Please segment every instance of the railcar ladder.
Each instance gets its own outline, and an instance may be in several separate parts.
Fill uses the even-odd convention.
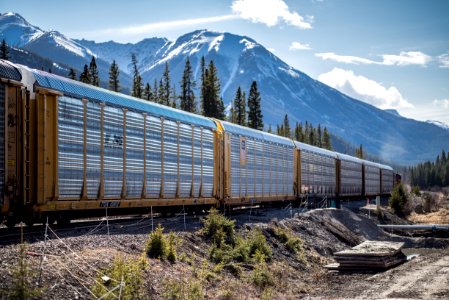
[[[31,204],[31,164],[30,159],[31,153],[30,146],[31,142],[30,125],[30,96],[27,90],[25,97],[24,125],[24,156],[25,163],[24,168],[24,196],[26,204]]]

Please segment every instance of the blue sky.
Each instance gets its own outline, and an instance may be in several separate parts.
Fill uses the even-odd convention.
[[[45,30],[55,29],[73,38],[83,38],[101,41],[136,42],[147,37],[165,37],[172,40],[184,33],[203,28],[249,36],[269,49],[287,63],[311,76],[354,97],[384,109],[389,108],[396,109],[404,116],[421,120],[437,120],[449,123],[449,1],[385,0],[216,0],[113,1],[0,0],[0,12],[12,11],[19,13],[31,23]]]

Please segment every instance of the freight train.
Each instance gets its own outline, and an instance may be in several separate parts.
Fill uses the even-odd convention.
[[[231,207],[259,203],[291,201],[310,196],[332,199],[388,195],[393,187],[395,175],[391,167],[315,147],[272,134],[174,109],[23,66],[0,60],[0,210],[3,221],[10,227],[22,220],[28,224],[48,218],[62,223],[75,218],[104,214],[106,208],[112,214],[142,213],[154,208],[171,209],[175,207],[202,208],[209,206]]]

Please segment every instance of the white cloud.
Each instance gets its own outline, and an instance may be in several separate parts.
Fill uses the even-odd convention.
[[[353,64],[372,64],[392,66],[393,65],[401,66],[412,65],[417,65],[426,66],[433,58],[421,52],[417,51],[411,51],[407,52],[401,51],[399,55],[395,55],[389,54],[382,55],[383,61],[376,61],[360,57],[354,56],[339,55],[332,52],[322,53],[317,53],[314,55],[324,60],[330,60],[342,63]],[[449,54],[448,59],[449,61]]]
[[[325,53],[316,53],[315,56],[320,58],[323,60],[330,60],[342,63],[353,64],[374,64],[375,62],[371,60],[359,57],[353,56],[351,56],[339,55],[332,52],[329,52]]]
[[[266,49],[272,53],[275,53],[276,52],[275,48],[268,48]]]
[[[309,44],[302,44],[299,42],[292,42],[289,48],[289,50],[308,50],[312,49]]]
[[[277,25],[282,21],[287,24],[302,29],[312,29],[311,23],[305,20],[306,19],[296,12],[290,10],[286,3],[282,0],[234,0],[231,6],[233,13],[244,19],[249,20],[254,23],[262,23],[270,27]],[[312,22],[313,17],[309,16],[307,19]]]
[[[397,88],[393,86],[387,88],[375,81],[359,75],[354,74],[352,70],[346,70],[338,68],[335,68],[329,72],[318,75],[318,80],[352,97],[363,101],[382,109],[390,109],[411,108],[414,106],[403,97]]]
[[[449,109],[449,99],[444,99],[438,100],[440,99],[434,99],[432,103],[433,105],[438,107],[441,108],[445,109]]]
[[[383,59],[382,65],[396,65],[400,66],[413,65],[419,65],[423,66],[428,65],[426,64],[432,60],[432,58],[431,57],[421,52],[417,51],[408,51],[410,52],[401,51],[399,55],[382,55]]]
[[[438,57],[439,62],[440,64],[440,68],[449,68],[449,52],[444,54],[443,54],[439,56]]]

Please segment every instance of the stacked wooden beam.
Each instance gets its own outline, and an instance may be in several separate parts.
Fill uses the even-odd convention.
[[[328,269],[333,270],[381,270],[390,268],[399,265],[408,259],[401,251],[401,250],[405,243],[397,242],[371,241],[366,241],[350,249],[349,249],[334,253],[334,258],[337,262],[337,263],[324,266]]]

